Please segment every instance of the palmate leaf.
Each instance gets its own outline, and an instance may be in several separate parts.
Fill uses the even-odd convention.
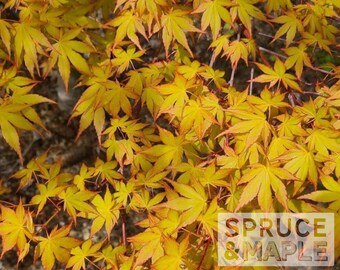
[[[251,33],[252,33],[251,24],[251,17],[253,17],[260,20],[266,20],[266,18],[259,8],[258,8],[254,5],[260,1],[256,0],[233,0],[233,5],[230,10],[230,12],[233,22],[238,17],[247,30]]]
[[[340,153],[340,133],[339,131],[325,130],[319,129],[316,127],[313,129],[308,129],[307,132],[310,133],[305,142],[308,144],[308,148],[311,150],[316,150],[317,152],[326,156],[328,156],[330,150],[336,153]]]
[[[82,41],[76,40],[76,38],[83,30],[79,28],[75,28],[68,31],[64,31],[60,30],[60,36],[58,41],[52,45],[53,48],[47,63],[47,69],[45,75],[46,76],[55,65],[57,62],[59,71],[63,80],[66,91],[68,91],[70,75],[71,63],[74,67],[74,68],[82,74],[90,75],[90,70],[89,66],[87,62],[81,54],[86,53],[94,52],[95,50],[92,46]]]
[[[112,48],[114,48],[123,41],[126,36],[142,51],[143,51],[143,49],[140,44],[138,36],[136,34],[137,32],[141,34],[146,40],[148,40],[143,23],[143,21],[138,14],[134,14],[133,11],[129,10],[123,10],[122,13],[111,21],[106,24],[109,26],[117,27],[116,33],[114,41]]]
[[[288,57],[285,61],[284,65],[285,65],[287,69],[289,69],[294,66],[295,70],[298,80],[299,78],[300,80],[303,69],[304,66],[308,67],[312,67],[312,65],[307,53],[306,52],[307,47],[304,43],[300,43],[298,47],[291,47],[284,49],[285,53],[289,56]]]
[[[286,48],[290,45],[294,38],[298,30],[301,33],[303,33],[304,28],[302,23],[301,20],[297,18],[297,14],[293,11],[288,11],[283,15],[272,20],[272,21],[276,23],[283,24],[276,33],[274,37],[274,41],[283,35],[286,34]]]
[[[125,88],[120,85],[118,81],[113,81],[109,79],[113,74],[113,73],[109,65],[103,65],[99,66],[92,66],[93,75],[87,79],[84,79],[84,85],[89,86],[81,96],[75,106],[70,119],[81,116],[77,138],[93,123],[95,127],[99,143],[100,143],[105,121],[105,112],[109,113],[114,117],[118,117],[118,114],[121,110],[129,116],[132,116],[132,108],[130,99],[137,99],[138,96],[129,88]]]
[[[79,191],[76,187],[72,186],[66,189],[66,191],[62,191],[59,195],[59,198],[63,200],[64,204],[64,209],[66,209],[68,213],[73,219],[75,221],[76,221],[77,211],[79,211],[86,214],[91,213],[95,213],[95,211],[91,205],[86,201],[88,201],[93,197],[95,196],[95,193],[87,190]]]
[[[134,264],[134,267],[141,265],[146,261],[151,258],[152,262],[154,262],[160,258],[164,256],[164,250],[162,246],[162,242],[163,236],[162,232],[159,228],[155,227],[151,227],[143,232],[128,238],[128,241],[132,243],[139,251],[136,256],[136,260]]]
[[[37,176],[37,172],[45,171],[47,170],[44,165],[45,162],[47,158],[47,152],[46,152],[34,159],[30,160],[27,164],[25,168],[23,168],[15,173],[15,174],[10,177],[20,179],[20,183],[18,189],[20,189],[29,184],[32,182],[34,177],[36,178]]]
[[[121,204],[118,203],[113,199],[108,187],[105,193],[104,198],[98,194],[93,198],[91,202],[95,207],[96,211],[94,214],[90,214],[89,218],[94,219],[91,228],[91,236],[98,232],[105,224],[105,228],[107,235],[108,239],[110,240],[111,231],[117,222],[119,218]]]
[[[33,240],[34,229],[32,217],[30,213],[26,212],[21,201],[17,207],[16,206],[15,212],[13,209],[0,205],[1,209],[0,231],[0,235],[2,239],[2,250],[1,257],[16,245],[21,258],[26,255],[28,251],[29,244],[27,243],[27,239]]]
[[[5,99],[0,99],[0,126],[2,135],[5,140],[17,153],[19,157],[21,162],[23,161],[19,139],[18,130],[23,130],[39,132],[33,124],[36,124],[44,128],[39,116],[30,106],[33,105],[45,102],[49,102],[53,103],[53,101],[38,95],[34,94],[21,94],[17,93],[12,96]]]
[[[179,243],[175,240],[170,238],[166,238],[164,241],[163,245],[165,253],[165,255],[160,258],[152,265],[151,269],[154,270],[174,270],[183,269],[187,268],[187,264],[185,258],[186,255],[189,251],[189,245],[190,245],[188,236]]]
[[[261,164],[255,164],[250,166],[249,170],[243,175],[238,184],[247,184],[243,190],[242,194],[240,198],[239,203],[235,211],[237,211],[250,201],[256,196],[258,196],[258,202],[263,212],[270,212],[273,206],[272,197],[272,190],[273,190],[278,201],[288,210],[287,201],[287,192],[285,184],[282,183],[282,180],[296,180],[296,177],[290,173],[285,169],[274,166],[270,164],[265,165]]]
[[[201,31],[205,31],[209,25],[212,33],[213,40],[216,40],[220,31],[221,27],[221,20],[230,25],[232,25],[232,21],[231,16],[229,12],[226,7],[232,6],[232,2],[223,0],[208,0],[202,2],[193,13],[203,13],[201,20]]]
[[[168,200],[164,205],[165,207],[179,211],[184,211],[181,215],[181,226],[185,226],[191,224],[197,220],[197,219],[202,213],[205,209],[207,205],[207,197],[203,187],[198,183],[193,187],[188,186],[190,185],[180,184],[173,181],[169,181],[174,187],[174,189],[182,196]]]
[[[41,194],[35,195],[31,200],[31,204],[36,204],[40,205],[38,206],[37,215],[40,213],[47,201],[50,197],[55,197],[62,192],[65,188],[65,186],[58,186],[58,180],[54,179],[45,184],[38,184],[37,187],[40,193]]]
[[[32,23],[24,21],[26,22],[14,23],[15,31],[16,31],[14,40],[16,61],[16,65],[18,66],[21,60],[23,54],[25,64],[31,75],[34,79],[34,70],[35,68],[40,75],[38,60],[38,52],[42,50],[42,46],[47,48],[51,48],[51,44],[46,37],[40,30],[40,29],[33,26]]]
[[[324,203],[329,203],[328,208],[338,211],[340,210],[340,186],[339,182],[335,181],[334,178],[328,175],[321,174],[320,176],[321,182],[326,189],[327,190],[319,190],[299,197],[298,199],[303,199],[310,200],[315,202]]]
[[[125,50],[121,49],[122,48],[113,49],[112,52],[115,58],[111,61],[112,66],[117,67],[118,67],[117,72],[119,74],[120,74],[127,70],[131,64],[133,66],[132,60],[140,62],[142,62],[140,56],[144,55],[143,51],[137,51],[136,53],[136,47],[131,45]]]
[[[153,157],[157,157],[157,160],[153,168],[154,173],[161,172],[171,164],[175,168],[180,164],[181,164],[184,152],[184,145],[189,143],[185,140],[184,135],[174,136],[171,132],[164,129],[159,128],[160,137],[163,143],[161,144],[155,145],[148,149],[142,152],[143,154],[148,155]]]
[[[199,221],[202,226],[205,233],[209,235],[213,240],[214,238],[214,232],[218,232],[218,219],[217,221],[218,212],[221,210],[217,202],[217,197],[216,197],[209,203],[209,207],[207,210],[204,214],[199,216],[197,220]]]
[[[42,264],[46,270],[52,270],[56,260],[63,263],[67,263],[70,256],[70,250],[75,247],[79,245],[81,241],[77,239],[72,237],[68,237],[69,231],[70,233],[71,225],[59,228],[58,230],[56,226],[46,237],[38,236],[37,238],[38,244],[35,250],[35,259],[41,257]]]
[[[95,256],[100,249],[103,244],[104,240],[98,243],[94,244],[93,245],[91,239],[87,239],[81,246],[77,246],[71,249],[71,256],[68,261],[66,267],[67,268],[71,268],[72,266],[72,270],[78,270],[82,269],[85,270],[86,268],[86,261],[90,259],[88,258],[91,257]]]
[[[296,83],[296,78],[293,74],[286,73],[286,68],[279,58],[277,58],[274,65],[274,69],[265,65],[260,63],[256,63],[256,65],[266,74],[263,74],[252,80],[255,82],[266,83],[270,83],[268,88],[270,88],[277,84],[278,84],[279,87],[282,83],[286,89],[291,88],[297,91],[302,92],[297,82]]]
[[[234,115],[242,120],[233,125],[226,131],[218,135],[220,136],[226,134],[246,134],[245,141],[245,148],[247,149],[260,138],[263,141],[265,145],[268,145],[270,137],[272,132],[272,128],[266,119],[265,114],[258,110],[253,113],[238,109],[228,109],[228,112]]]
[[[240,59],[243,59],[248,66],[248,56],[249,52],[247,47],[244,41],[242,40],[234,40],[226,47],[222,56],[227,55],[230,60],[232,64],[233,69],[234,68],[237,66]]]
[[[279,158],[285,162],[284,169],[288,170],[288,171],[296,176],[300,181],[294,181],[294,196],[298,192],[300,188],[304,183],[307,178],[313,185],[315,189],[317,184],[318,179],[318,175],[317,164],[314,157],[313,151],[308,151],[304,146],[296,145],[295,149],[291,149],[288,153]]]
[[[11,56],[11,52],[10,48],[11,44],[11,38],[10,31],[9,29],[13,28],[12,27],[10,23],[9,23],[4,20],[0,19],[0,35],[2,42],[5,46],[8,54]]]
[[[165,49],[166,54],[167,58],[169,54],[169,49],[171,42],[175,40],[185,48],[189,52],[192,57],[193,54],[190,48],[184,31],[191,32],[200,32],[200,30],[194,26],[192,21],[188,14],[191,12],[177,8],[173,8],[167,13],[163,14],[161,18],[162,34],[162,38]]]
[[[165,98],[159,110],[159,113],[168,113],[170,112],[176,115],[180,116],[183,108],[185,104],[189,98],[188,93],[189,89],[195,87],[195,80],[187,80],[180,74],[176,75],[173,83],[165,84],[158,86],[157,89]]]
[[[268,88],[264,88],[261,92],[259,97],[253,96],[255,95],[248,96],[247,100],[252,104],[254,105],[262,111],[265,112],[268,110],[282,108],[288,107],[290,106],[288,103],[284,102],[285,97],[285,93],[280,93],[280,91],[275,91],[275,93],[271,93]]]
[[[183,117],[181,121],[180,128],[180,134],[184,134],[188,132],[193,128],[195,133],[200,140],[203,138],[207,130],[212,124],[216,124],[217,122],[214,117],[215,116],[211,113],[212,108],[208,108],[203,105],[200,99],[196,100],[198,101],[189,100],[187,105],[183,108]]]

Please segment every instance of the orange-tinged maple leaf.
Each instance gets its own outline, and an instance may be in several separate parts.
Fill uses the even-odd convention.
[[[209,80],[209,83],[213,81],[217,88],[218,87],[220,90],[223,86],[224,88],[227,84],[224,78],[223,77],[225,73],[225,72],[220,70],[214,69],[211,67],[206,65],[202,68],[205,68],[198,74],[200,75],[206,79]]]
[[[109,26],[117,27],[116,33],[113,45],[112,47],[114,48],[123,41],[126,36],[142,51],[143,51],[143,49],[140,44],[138,36],[137,37],[136,32],[140,33],[147,41],[149,39],[148,38],[146,34],[145,29],[143,25],[143,21],[138,14],[134,14],[133,11],[129,10],[125,10],[123,13],[118,16],[111,21],[106,24]]]
[[[137,51],[136,53],[136,47],[131,45],[125,50],[121,49],[122,48],[113,49],[113,51],[112,52],[115,58],[111,60],[111,62],[112,66],[117,67],[118,67],[117,72],[119,75],[128,69],[131,64],[133,68],[133,64],[132,60],[139,62],[142,62],[142,59],[140,57],[145,53],[142,51]]]
[[[242,120],[233,125],[226,131],[218,135],[220,136],[226,134],[246,134],[245,141],[245,148],[248,148],[260,138],[261,138],[265,145],[268,145],[270,137],[272,132],[272,128],[270,124],[266,121],[266,115],[262,112],[256,109],[255,113],[247,112],[242,110],[234,109],[228,109],[228,111]]]
[[[211,60],[211,64],[213,64],[214,63],[216,58],[222,51],[222,49],[224,53],[227,49],[230,43],[230,39],[229,41],[230,35],[222,35],[215,40],[210,44],[209,48],[214,48],[213,53]]]
[[[280,91],[275,91],[275,93],[271,93],[268,88],[266,88],[261,91],[260,96],[260,97],[253,96],[255,95],[248,96],[247,100],[251,103],[257,107],[262,111],[265,112],[268,110],[275,108],[283,108],[291,106],[288,103],[284,102],[285,97],[285,93],[280,93]]]
[[[277,58],[274,65],[274,69],[271,68],[263,64],[257,63],[255,64],[266,74],[263,74],[252,80],[256,82],[266,83],[270,83],[269,88],[273,87],[277,83],[279,87],[282,82],[283,85],[286,89],[291,88],[300,92],[302,92],[297,82],[296,83],[296,78],[293,74],[286,73],[286,68],[279,58]]]
[[[33,179],[31,178],[36,177],[36,172],[38,172],[41,170],[46,170],[43,165],[47,158],[47,152],[44,153],[38,157],[29,161],[25,168],[22,169],[15,173],[16,174],[10,176],[15,178],[20,179],[20,183],[18,189],[20,189],[27,185],[31,183]]]
[[[161,94],[165,96],[165,98],[159,110],[159,113],[172,112],[173,110],[176,115],[180,115],[183,108],[185,104],[189,98],[187,91],[194,86],[195,80],[189,80],[185,79],[182,75],[176,75],[173,83],[164,84],[157,87],[157,89]]]
[[[196,221],[201,214],[207,206],[207,199],[206,194],[203,187],[198,183],[193,187],[184,184],[180,184],[173,181],[170,181],[174,188],[181,196],[181,197],[174,198],[164,203],[164,206],[178,211],[183,211],[181,218],[181,226],[185,226],[191,224]]]
[[[190,238],[186,237],[179,244],[176,240],[169,238],[165,238],[163,245],[165,253],[165,255],[160,258],[152,265],[151,269],[154,270],[174,270],[183,269],[187,268],[187,263],[185,259],[186,254],[189,252],[189,239]]]
[[[91,239],[87,239],[81,246],[77,246],[71,249],[71,256],[68,261],[66,267],[67,268],[71,268],[72,266],[72,270],[78,270],[82,269],[85,270],[86,268],[86,261],[90,259],[88,258],[96,255],[101,247],[104,241],[102,241],[98,243],[92,245],[92,243]]]
[[[287,191],[285,186],[282,182],[282,180],[296,180],[296,177],[287,170],[282,168],[276,167],[270,164],[266,165],[260,164],[252,164],[249,169],[242,177],[238,183],[239,185],[242,184],[247,183],[244,189],[240,198],[239,203],[235,211],[237,211],[242,207],[253,199],[257,194],[258,198],[258,202],[263,212],[270,212],[273,206],[272,197],[272,189],[275,194],[278,201],[288,210],[287,201]]]
[[[320,48],[326,51],[330,54],[332,54],[331,50],[329,47],[332,43],[329,39],[325,38],[319,33],[309,34],[311,33],[305,32],[303,34],[303,42],[307,45],[311,46],[312,45],[318,45],[319,47]]]
[[[297,14],[293,11],[288,11],[283,15],[272,20],[272,22],[283,24],[276,33],[274,37],[274,41],[283,35],[286,34],[286,47],[288,47],[293,40],[298,30],[301,34],[303,32],[304,28],[301,20],[297,18]]]
[[[233,68],[236,68],[240,59],[243,59],[245,62],[247,66],[248,64],[248,56],[249,52],[248,48],[243,40],[234,40],[226,47],[222,56],[227,55],[231,62]]]
[[[124,178],[121,174],[117,172],[117,169],[116,169],[118,165],[117,161],[109,161],[105,162],[97,157],[94,168],[91,168],[92,174],[92,176],[94,176],[101,179],[102,182],[106,181],[110,183],[110,184],[114,186],[115,184],[115,180],[118,180]]]
[[[91,202],[95,207],[96,213],[92,214],[92,212],[89,217],[94,219],[91,228],[91,234],[92,236],[100,230],[105,224],[105,228],[107,235],[108,239],[110,239],[111,230],[117,222],[119,218],[121,204],[116,202],[112,197],[112,195],[108,188],[107,189],[103,198],[99,194],[94,197]]]
[[[141,233],[134,236],[128,238],[128,241],[132,243],[139,251],[137,255],[136,260],[134,266],[142,265],[146,261],[151,258],[153,263],[164,255],[164,250],[162,246],[162,242],[163,236],[162,232],[159,228],[155,227],[150,227],[150,228]]]
[[[31,200],[31,204],[36,204],[40,205],[38,206],[37,215],[40,213],[47,201],[50,197],[55,197],[61,193],[65,188],[65,186],[58,186],[58,180],[54,179],[45,184],[38,184],[37,187],[40,193],[41,194],[35,195]]]
[[[217,123],[211,111],[211,108],[208,108],[203,105],[200,99],[196,101],[190,99],[187,104],[183,110],[183,117],[180,126],[180,133],[185,134],[193,129],[198,138],[201,140],[210,126]]]
[[[175,40],[185,48],[189,52],[191,56],[194,56],[190,48],[184,31],[193,32],[200,32],[200,30],[196,28],[193,24],[191,19],[188,15],[189,11],[184,10],[177,8],[171,10],[167,13],[163,14],[161,18],[161,24],[163,29],[162,32],[162,36],[167,58],[169,54],[169,48],[172,41]]]
[[[76,37],[81,33],[82,29],[75,28],[64,33],[61,30],[60,35],[58,42],[57,42],[52,45],[53,48],[47,63],[47,69],[45,77],[55,65],[58,61],[58,68],[61,76],[63,80],[66,92],[68,91],[71,67],[70,64],[72,64],[80,73],[89,75],[91,73],[89,66],[87,62],[81,54],[82,53],[86,53],[95,52],[94,48],[90,45],[81,41],[75,40]]]
[[[203,13],[201,20],[201,31],[205,31],[209,25],[212,33],[213,40],[216,40],[219,33],[221,29],[221,20],[230,25],[232,25],[232,21],[231,16],[229,12],[226,7],[232,6],[231,1],[219,0],[208,0],[201,2],[199,6],[192,13]]]
[[[24,253],[27,245],[27,238],[33,240],[34,229],[31,214],[26,212],[21,201],[17,207],[15,211],[13,209],[0,205],[1,209],[0,235],[2,238],[2,250],[1,257],[15,246],[17,246],[18,252],[20,254]]]
[[[155,145],[148,149],[142,152],[145,154],[158,158],[153,168],[154,173],[160,172],[162,171],[171,164],[174,168],[179,165],[182,161],[183,156],[184,152],[184,145],[189,143],[185,140],[183,134],[176,137],[170,132],[164,129],[159,128],[160,138],[164,144]]]
[[[256,0],[233,0],[233,5],[230,10],[230,13],[233,21],[235,21],[236,17],[238,17],[242,23],[250,33],[252,32],[251,25],[251,17],[257,18],[257,19],[266,21],[266,16],[262,13],[260,9],[255,6],[256,3],[260,1]]]
[[[291,47],[284,49],[284,51],[288,56],[288,57],[285,61],[284,65],[285,65],[287,69],[289,69],[294,66],[295,67],[295,71],[298,79],[300,79],[303,70],[303,66],[312,67],[312,65],[307,53],[305,51],[307,48],[305,44],[304,43],[300,43],[298,47]]]
[[[66,264],[69,259],[70,255],[70,250],[75,247],[79,245],[81,241],[75,238],[70,237],[66,236],[70,233],[71,225],[59,228],[58,230],[56,226],[47,237],[38,236],[37,238],[38,244],[35,250],[35,259],[41,257],[42,263],[46,270],[51,270],[55,264],[55,260]]]

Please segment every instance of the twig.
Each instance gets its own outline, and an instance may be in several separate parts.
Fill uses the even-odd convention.
[[[291,92],[288,96],[288,98],[293,108],[294,106],[295,108],[295,103],[292,95]]]
[[[202,265],[207,252],[207,250],[211,242],[211,238],[210,237],[206,244],[203,255],[202,256],[199,264],[197,268],[195,269],[200,270]]]
[[[233,83],[235,74],[237,67],[237,63],[236,65],[232,67],[231,78],[230,76],[229,85],[232,86],[233,86]],[[240,33],[238,33],[237,36],[237,41],[241,40],[240,39]]]
[[[122,238],[123,244],[125,247],[127,243],[126,242],[126,214],[125,209],[121,210],[123,211],[122,216]]]
[[[333,72],[327,71],[316,67],[310,66],[312,67],[308,67],[311,68],[313,70],[318,71],[325,74],[330,75],[334,75]]]
[[[274,39],[274,36],[267,34],[259,32],[258,34],[262,36],[263,36]],[[286,39],[282,38],[278,38],[275,40],[280,40],[286,42]],[[294,41],[290,42],[293,44],[297,44],[299,42]]]
[[[273,51],[265,48],[263,47],[259,47],[259,50],[274,55],[283,59],[287,59],[288,57],[284,55]],[[324,70],[316,67],[310,66],[306,66],[306,67],[311,69],[315,71],[316,71],[329,75],[333,75],[333,73],[329,71]]]
[[[304,94],[311,95],[324,96],[325,98],[325,95],[321,93],[313,92],[309,91],[306,91],[302,93]]]
[[[252,66],[250,73],[250,82],[249,91],[249,95],[252,95],[253,85],[254,70],[254,69]]]
[[[274,55],[283,59],[284,59],[288,58],[286,56],[275,52],[270,50],[263,47],[259,47],[259,50],[262,51],[266,52],[270,54]]]

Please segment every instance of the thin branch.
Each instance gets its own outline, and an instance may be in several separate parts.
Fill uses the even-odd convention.
[[[303,94],[311,95],[324,96],[325,98],[325,95],[321,93],[308,91],[304,91],[306,92],[303,92]]]
[[[256,33],[259,35],[273,39],[274,39],[274,36],[272,35],[267,34],[259,32],[260,33]],[[286,39],[282,38],[278,38],[275,40],[278,40],[286,42]],[[293,44],[297,44],[299,42],[294,41],[290,42]]]
[[[126,238],[126,214],[125,209],[121,210],[123,211],[122,216],[122,237],[123,245],[125,246],[127,245]]]
[[[230,76],[229,85],[232,86],[233,86],[234,78],[237,67],[237,63],[236,65],[232,67],[231,78]],[[238,33],[237,36],[237,41],[241,40],[240,39],[240,33]]]
[[[273,51],[265,48],[263,47],[259,47],[259,50],[276,56],[282,59],[287,59],[288,57],[284,55]],[[324,70],[316,67],[310,66],[304,66],[311,69],[315,71],[316,71],[329,75],[333,75],[333,73],[329,71]]]
[[[211,238],[210,237],[206,244],[203,255],[202,256],[198,266],[198,267],[195,269],[200,270],[202,265],[207,252],[209,246],[211,242]]]
[[[293,108],[294,106],[295,108],[295,104],[292,94],[290,94],[289,93],[288,98]]]
[[[270,54],[274,55],[283,59],[286,59],[287,57],[287,56],[280,54],[271,50],[267,49],[263,47],[259,47],[259,50],[262,51],[266,52]]]
[[[250,73],[250,82],[249,91],[249,95],[252,95],[253,89],[253,81],[254,73],[254,69],[252,66]]]

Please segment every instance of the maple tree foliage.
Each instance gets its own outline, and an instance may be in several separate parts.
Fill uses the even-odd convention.
[[[335,257],[340,258],[340,84],[338,24],[340,4],[339,0],[311,0],[301,1],[283,0],[195,0],[181,1],[159,0],[104,0],[96,1],[38,0],[0,0],[0,140],[14,150],[21,166],[10,178],[0,180],[0,196],[10,191],[3,183],[16,181],[22,197],[16,203],[0,200],[0,218],[1,258],[11,250],[17,250],[19,265],[34,250],[34,261],[40,261],[44,269],[51,270],[60,267],[76,270],[92,267],[99,269],[217,269],[217,213],[221,211],[307,212],[333,212],[335,216]],[[56,106],[56,102],[39,94],[36,90],[55,71],[60,74],[66,92],[76,91],[69,84],[73,70],[80,74],[75,86],[84,89],[69,116],[69,122],[80,123],[74,140],[78,140],[93,125],[98,147],[98,157],[93,164],[80,164],[78,172],[65,172],[65,164],[50,161],[48,150],[27,161],[22,146],[22,133],[32,132],[43,138],[47,131],[39,111],[41,104]],[[142,217],[136,225],[140,230],[131,236],[126,230],[127,217]],[[89,223],[89,234],[81,238],[74,234],[81,219]],[[28,199],[23,196],[29,187],[36,193]],[[329,64],[324,62],[317,55],[326,55],[332,60]],[[267,47],[258,44],[261,36],[265,38]],[[238,75],[243,82],[239,85],[233,83]],[[121,236],[112,233],[121,227]],[[57,223],[63,217],[67,222]]]

